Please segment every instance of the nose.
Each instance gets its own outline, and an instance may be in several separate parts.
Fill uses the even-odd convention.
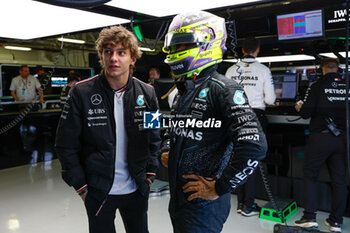
[[[113,51],[111,57],[109,58],[113,61],[117,61],[118,59],[118,55],[117,51]]]
[[[186,45],[184,44],[179,44],[178,46],[177,44],[176,51],[176,52],[179,51],[186,49]]]

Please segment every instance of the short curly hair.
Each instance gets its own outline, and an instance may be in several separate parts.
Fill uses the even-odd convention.
[[[103,48],[108,45],[115,45],[120,44],[125,48],[130,50],[131,56],[131,57],[135,57],[137,59],[141,58],[142,53],[139,49],[137,40],[134,34],[122,26],[113,26],[108,28],[104,28],[100,33],[98,38],[96,41],[96,49],[100,60],[99,61],[103,69],[105,68],[102,59]]]

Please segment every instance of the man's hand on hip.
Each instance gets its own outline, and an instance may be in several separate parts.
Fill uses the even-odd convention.
[[[191,192],[195,192],[186,199],[189,201],[194,200],[192,199],[200,198],[208,200],[214,200],[218,198],[220,196],[216,193],[215,186],[215,180],[211,181],[209,181],[205,178],[201,176],[200,176],[192,174],[188,175],[183,175],[183,178],[187,179],[191,179],[195,181],[190,181],[186,183],[183,187],[183,192],[186,193]],[[207,178],[210,179],[212,178]]]

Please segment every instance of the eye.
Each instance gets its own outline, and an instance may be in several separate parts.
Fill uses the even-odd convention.
[[[125,51],[119,51],[119,55],[123,56],[127,53]]]
[[[105,49],[104,52],[104,54],[108,55],[112,54],[112,51],[108,49]]]

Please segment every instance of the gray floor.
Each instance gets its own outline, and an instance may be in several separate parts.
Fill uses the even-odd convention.
[[[1,170],[0,171],[0,233],[88,233],[87,220],[83,204],[79,197],[74,193],[73,189],[67,186],[62,180],[60,176],[60,166],[57,160],[40,163]],[[257,217],[244,217],[235,213],[236,207],[236,197],[232,194],[232,207],[230,215],[224,226],[223,233],[241,232],[250,233],[260,232],[264,233],[271,232],[275,223],[267,220],[262,220]],[[151,197],[149,201],[149,227],[150,233],[163,233],[172,232],[172,228],[167,210],[169,195],[157,197]],[[328,214],[320,212],[318,216],[318,221],[320,225],[319,230],[326,231],[323,222]],[[117,233],[125,233],[119,214],[116,219]],[[350,219],[345,217],[343,232],[350,232]],[[287,222],[292,223],[302,215],[302,208]],[[264,201],[258,201],[259,204],[264,204]]]

